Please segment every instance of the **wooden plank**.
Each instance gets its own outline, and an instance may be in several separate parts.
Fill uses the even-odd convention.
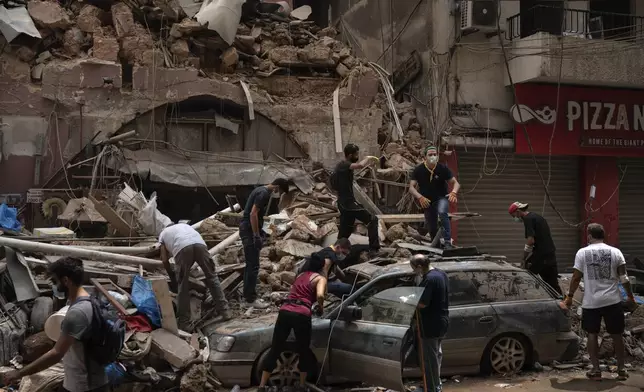
[[[336,153],[340,153],[343,152],[341,122],[339,104],[339,87],[333,92],[333,104],[332,108],[334,127],[334,133],[335,145]]]
[[[320,201],[311,197],[308,197],[300,194],[298,195],[297,195],[296,199],[306,202],[310,204],[328,209],[333,211],[337,211],[337,208],[331,204]]]
[[[147,280],[149,280],[160,308],[161,316],[161,324],[162,328],[178,336],[178,326],[173,307],[172,300],[167,280],[164,278],[152,278]]]
[[[110,206],[106,202],[96,200],[91,194],[87,196],[94,204],[95,209],[114,227],[119,235],[125,237],[136,236],[138,233]]]
[[[223,291],[227,291],[230,287],[237,283],[239,279],[243,276],[238,272],[234,272],[220,283]]]
[[[424,222],[424,214],[388,214],[384,215],[379,213],[378,219],[384,222],[389,223],[419,223]],[[449,216],[452,221],[459,220],[463,218],[470,217],[477,217],[481,215],[477,213],[456,213],[454,214],[450,213]]]
[[[361,204],[365,209],[373,215],[381,216],[382,212],[377,206],[362,189],[354,180],[353,187],[354,195],[357,202]]]
[[[98,280],[93,278],[91,281],[96,288],[110,303],[121,315],[127,315],[128,313],[126,309],[109,293],[107,289],[106,290]]]

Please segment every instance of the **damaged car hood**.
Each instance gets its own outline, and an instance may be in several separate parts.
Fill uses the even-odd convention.
[[[271,327],[275,324],[278,314],[276,312],[252,318],[241,318],[235,319],[219,324],[215,325],[211,328],[207,331],[210,333],[225,335],[239,334],[250,330],[254,330],[262,328]]]

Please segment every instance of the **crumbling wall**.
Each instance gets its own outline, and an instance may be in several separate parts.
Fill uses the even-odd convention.
[[[417,51],[422,61],[422,69],[419,76],[404,90],[413,98],[415,114],[423,130],[421,135],[432,140],[431,115],[428,104],[433,96],[430,70],[432,66],[431,52],[432,44],[431,30],[432,12],[432,1],[424,1],[414,10],[418,2],[406,1],[393,2],[386,0],[363,0],[353,3],[340,0],[331,0],[332,21],[342,21],[339,25],[343,40],[351,44],[357,56],[376,62],[392,74],[400,65],[408,59],[413,51]]]

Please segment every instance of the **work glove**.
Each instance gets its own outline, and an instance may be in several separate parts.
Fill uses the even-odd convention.
[[[421,207],[425,209],[428,208],[429,208],[431,202],[430,201],[430,200],[425,197],[421,196],[422,197],[418,198],[418,201]]]
[[[260,235],[255,235],[253,239],[253,244],[257,249],[261,249],[263,244],[263,241]]]

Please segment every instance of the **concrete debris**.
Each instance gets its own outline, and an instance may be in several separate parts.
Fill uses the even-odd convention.
[[[179,369],[185,369],[197,356],[197,351],[189,343],[177,336],[163,329],[156,329],[151,333],[152,341],[152,352],[158,354],[171,365]]]
[[[112,24],[116,32],[117,38],[121,39],[132,34],[133,33],[135,24],[133,16],[132,11],[126,4],[127,3],[117,2],[111,8]]]
[[[93,33],[96,29],[101,27],[104,24],[109,23],[110,15],[101,9],[90,4],[86,4],[81,10],[77,18],[76,19],[76,23],[79,29],[87,33]]]
[[[72,22],[70,17],[64,9],[60,6],[58,2],[44,1],[33,0],[28,2],[27,7],[29,14],[37,26],[40,27],[54,29],[65,29],[71,26]]]

